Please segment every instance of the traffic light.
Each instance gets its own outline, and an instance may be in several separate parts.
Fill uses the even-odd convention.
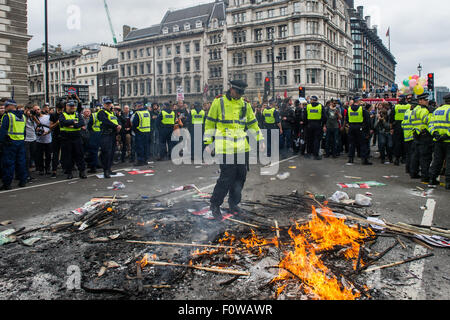
[[[300,86],[299,89],[299,98],[305,98],[306,96],[306,91],[305,87]]]
[[[429,91],[433,91],[434,92],[435,85],[434,82],[434,73],[429,73],[428,76],[428,89]]]
[[[264,89],[264,95],[266,99],[270,96],[271,88],[271,79],[268,77],[265,78]]]

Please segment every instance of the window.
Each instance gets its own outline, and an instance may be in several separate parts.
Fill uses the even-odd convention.
[[[256,29],[255,32],[255,41],[262,41],[263,39],[263,34],[262,29]]]
[[[163,67],[162,63],[158,63],[157,65],[158,69],[158,74],[161,75],[163,74]]]
[[[299,69],[295,69],[294,72],[294,81],[296,84],[300,84],[301,82],[301,70]]]
[[[200,93],[201,91],[201,86],[200,81],[199,79],[195,79],[194,81],[195,85],[194,83],[195,87],[195,92]]]
[[[162,47],[158,47],[157,50],[157,55],[160,59],[162,56]]]
[[[310,84],[315,84],[319,83],[318,79],[320,75],[320,69],[307,69],[307,83]]]
[[[163,83],[160,79],[157,84],[157,88],[158,92],[159,95],[163,95]]]
[[[173,28],[173,32],[178,32],[179,30],[179,26],[177,25],[176,24]]]
[[[190,30],[190,26],[191,27],[189,23],[186,23],[184,26],[184,30],[186,31]]]
[[[133,67],[134,75],[138,75],[138,66],[135,64]]]
[[[138,49],[134,50],[133,49],[134,58],[136,59],[138,57],[137,50]]]
[[[294,35],[300,35],[301,33],[301,26],[300,22],[294,22]]]
[[[182,62],[179,61],[175,62],[176,73],[181,73],[181,63]]]
[[[267,62],[272,62],[273,58],[273,56],[272,49],[267,49],[266,58],[267,56]]]
[[[267,39],[270,40],[274,39],[275,28],[273,27],[270,27],[266,28],[267,35]]]
[[[247,64],[247,62],[246,53],[240,52],[238,52],[233,54],[233,65],[243,65]]]
[[[141,63],[140,66],[140,73],[141,75],[145,74],[145,67],[144,63]]]
[[[166,65],[166,73],[170,74],[171,72],[172,74],[172,66],[171,62],[167,62]]]
[[[125,56],[124,52],[121,52],[121,60],[125,60]]]
[[[275,15],[275,10],[273,9],[269,9],[268,12],[268,18],[273,18]]]
[[[195,42],[195,52],[198,53],[200,52],[200,42]]]
[[[280,84],[281,86],[286,85],[287,85],[287,71],[285,70],[281,70],[279,73]]]
[[[300,2],[295,2],[294,5],[294,12],[297,13],[302,11],[300,10],[301,6]]]
[[[181,45],[176,45],[175,48],[175,52],[177,55],[181,54]]]
[[[143,79],[140,83],[140,94],[141,96],[145,95],[145,82]]]
[[[188,54],[190,53],[190,43],[185,43],[185,53]]]
[[[170,46],[166,46],[166,56],[171,56],[172,52],[172,47]]]
[[[128,76],[132,76],[131,67],[132,66],[127,66],[127,72]]]
[[[319,23],[316,21],[307,21],[307,33],[310,34],[318,34],[319,32]]]
[[[136,96],[138,95],[138,84],[139,83],[135,82],[133,84],[133,95]]]
[[[287,48],[285,47],[281,48],[279,48],[279,53],[280,61],[286,61],[287,59]]]
[[[202,23],[199,19],[197,22],[196,20],[196,28],[201,28],[202,27]]]
[[[281,7],[280,10],[280,16],[284,16],[287,15],[287,7]]]
[[[185,60],[185,72],[190,72],[190,60]]]
[[[185,88],[184,88],[186,93],[191,93],[191,80],[188,78],[187,78],[184,80],[185,84]]]
[[[298,44],[297,46],[294,46],[294,59],[299,60],[297,59],[301,59],[301,48]]]
[[[261,72],[257,72],[256,74],[255,72],[255,85],[258,86],[262,86],[262,81],[263,81],[262,77],[262,73]]]
[[[264,17],[263,13],[265,12],[261,11],[258,11],[260,12],[256,12],[255,16],[256,20],[262,20]]]
[[[320,45],[316,44],[307,44],[306,47],[306,58],[309,59],[320,59],[321,56],[321,52]]]
[[[147,56],[150,57],[151,55],[151,48],[150,47],[146,49],[147,53]]]
[[[306,11],[309,12],[318,12],[319,10],[319,3],[316,1],[307,1],[306,4]]]
[[[200,59],[195,59],[195,71],[200,71]]]
[[[283,26],[279,26],[279,37],[282,38],[286,38],[288,35],[288,29],[287,25],[281,25]]]
[[[232,15],[233,19],[233,23],[235,24],[245,22],[245,17],[246,19],[245,12],[243,12],[241,13],[234,14]]]
[[[167,92],[168,94],[172,94],[172,80],[168,79],[166,81],[167,88]]]
[[[151,95],[152,91],[152,81],[151,79],[147,79],[146,82],[146,89],[147,95]]]
[[[260,50],[256,50],[255,53],[255,64],[261,64],[262,62],[262,51]]]
[[[168,34],[169,29],[166,27],[164,27],[162,31],[164,35],[165,34]]]
[[[151,63],[147,63],[146,66],[147,64],[147,73],[150,74],[151,72]]]
[[[241,30],[233,32],[233,37],[234,43],[241,43],[246,42],[246,31],[244,30]]]
[[[144,49],[141,48],[139,51],[140,56],[141,58],[144,57]]]

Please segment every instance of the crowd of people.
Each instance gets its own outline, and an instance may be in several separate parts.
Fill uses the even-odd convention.
[[[188,104],[181,101],[161,104],[157,103],[146,104],[139,102],[132,106],[119,107],[107,100],[91,109],[84,107],[76,95],[60,101],[55,107],[48,104],[20,106],[11,100],[4,99],[0,100],[0,140],[1,172],[4,190],[9,190],[14,177],[19,181],[19,187],[23,187],[38,175],[57,178],[60,166],[67,179],[72,179],[75,164],[81,179],[87,178],[87,173],[95,173],[102,168],[105,179],[115,175],[111,169],[113,164],[129,162],[137,166],[144,166],[150,161],[170,160],[173,146],[172,135],[177,128],[186,128],[193,135],[195,126],[200,126],[203,133],[211,103],[198,103]],[[436,186],[438,177],[449,158],[449,105],[438,107],[429,102],[427,94],[417,98],[410,96],[401,96],[398,105],[384,102],[373,105],[365,103],[359,96],[348,101],[330,100],[323,106],[315,96],[296,99],[272,100],[266,103],[251,104],[260,129],[268,129],[266,146],[269,157],[272,152],[271,131],[279,130],[279,150],[282,157],[298,154],[317,160],[347,156],[349,164],[354,164],[355,157],[362,158],[362,165],[371,165],[375,155],[371,153],[372,147],[378,146],[380,164],[399,166],[403,164],[413,179],[421,178],[424,183]],[[446,178],[446,188],[450,189],[450,173],[447,165]],[[450,103],[450,97],[446,97],[446,103]],[[445,116],[439,118],[443,111]]]

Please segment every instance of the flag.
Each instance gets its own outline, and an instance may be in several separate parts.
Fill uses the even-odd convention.
[[[389,37],[390,35],[390,27],[389,27],[386,34],[386,37]]]
[[[287,90],[285,90],[284,95],[285,100],[288,96]]]
[[[261,93],[258,89],[258,100],[260,104],[262,104],[262,100]]]
[[[363,89],[362,87],[363,91],[366,91],[367,88],[366,83],[367,82],[363,81]]]

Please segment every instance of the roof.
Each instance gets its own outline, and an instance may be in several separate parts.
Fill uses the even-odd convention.
[[[118,64],[118,58],[112,58],[114,59],[110,59],[103,64],[105,66],[111,65],[115,65]]]
[[[160,34],[160,26],[159,24],[150,27],[136,30],[130,32],[124,40],[124,41],[128,41],[151,36]]]

